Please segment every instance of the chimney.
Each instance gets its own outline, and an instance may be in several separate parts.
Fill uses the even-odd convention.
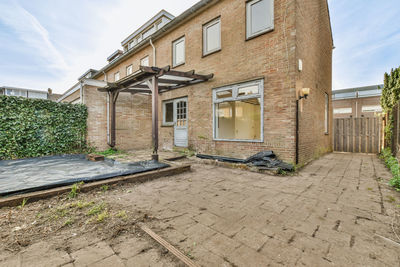
[[[52,89],[50,88],[48,88],[48,94],[51,95],[52,95]]]

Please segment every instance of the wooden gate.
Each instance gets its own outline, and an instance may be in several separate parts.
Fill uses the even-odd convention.
[[[364,153],[379,153],[381,145],[381,130],[382,122],[381,118],[375,117],[377,118],[356,118],[334,119],[334,151]]]

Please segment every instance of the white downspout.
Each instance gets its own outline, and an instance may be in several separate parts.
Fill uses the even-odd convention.
[[[153,67],[157,66],[156,65],[156,49],[152,41],[152,39],[149,40],[151,47],[152,45],[153,51]]]
[[[106,110],[107,109],[106,113],[107,119],[107,144],[111,143],[110,142],[110,132],[109,128],[110,122],[109,112],[110,104],[110,98],[108,92],[107,94],[107,106]],[[104,76],[104,81],[107,82],[107,76],[105,72],[103,70]]]

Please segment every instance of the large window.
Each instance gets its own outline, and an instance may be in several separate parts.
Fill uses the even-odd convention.
[[[173,42],[172,46],[173,52],[173,67],[181,65],[185,63],[185,37],[183,37]]]
[[[208,23],[203,26],[203,55],[207,55],[211,53],[215,52],[221,49],[221,23],[220,18],[218,18]]]
[[[328,134],[329,132],[329,96],[326,92],[325,94],[325,121],[324,119],[325,123],[324,122],[325,133]]]
[[[274,29],[274,0],[255,0],[249,1],[246,5],[246,37],[249,38],[256,36]]]
[[[214,116],[214,139],[219,140],[248,141],[263,141],[263,79],[255,81],[214,89],[213,94]]]

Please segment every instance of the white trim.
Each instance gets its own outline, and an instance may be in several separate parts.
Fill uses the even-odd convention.
[[[83,85],[93,86],[98,87],[105,87],[107,86],[107,82],[103,81],[101,81],[93,79],[88,79],[86,78],[82,80]]]
[[[162,123],[163,126],[173,126],[174,124],[175,111],[174,106],[174,100],[166,100],[162,102],[162,110],[163,114]],[[167,103],[172,103],[173,105],[173,115],[172,122],[166,122],[166,104],[169,104]]]
[[[251,142],[264,143],[264,79],[259,79],[257,80],[235,84],[217,88],[213,89],[212,97],[213,117],[213,141],[220,141],[243,142]],[[261,120],[260,131],[261,131],[260,140],[236,139],[229,139],[217,138],[216,134],[217,126],[217,122],[215,118],[216,112],[216,104],[224,102],[236,101],[240,100],[253,99],[258,97],[260,100],[260,110],[261,114],[260,119]],[[245,87],[253,86],[258,84],[259,92],[260,93],[256,94],[243,96],[238,96],[238,89]],[[222,98],[224,99],[217,99],[216,93],[221,91],[225,91],[228,90],[232,90],[232,97]]]
[[[80,90],[80,83],[77,83],[74,87],[69,90],[66,94],[60,97],[57,101],[57,102],[61,102],[63,100],[77,91]]]
[[[203,26],[203,56],[205,56],[212,53],[220,50],[222,46],[221,41],[221,18],[219,17],[208,23]],[[218,47],[211,50],[207,50],[207,29],[218,24],[219,33],[218,38],[219,45]]]
[[[254,0],[246,3],[246,38],[248,39],[262,34],[266,32],[268,32],[274,30],[274,0]],[[269,1],[271,13],[270,15],[270,19],[267,23],[271,25],[270,26],[257,32],[252,33],[251,21],[252,16],[251,11],[251,6],[259,2],[262,1]],[[266,19],[268,19],[268,16],[265,16]]]

